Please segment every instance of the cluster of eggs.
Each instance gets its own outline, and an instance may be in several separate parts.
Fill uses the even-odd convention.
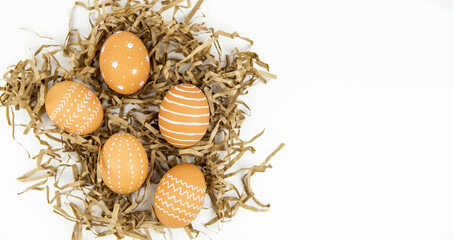
[[[190,147],[200,141],[207,131],[210,113],[206,96],[199,88],[191,84],[180,84],[171,88],[167,93],[160,106],[158,120],[159,129],[163,137],[167,142],[176,147]],[[206,184],[203,174],[199,168],[192,164],[184,163],[171,168],[162,178],[157,187],[154,197],[154,209],[159,220],[167,227],[176,228],[187,226],[200,212],[206,192]],[[102,78],[109,88],[120,94],[132,94],[137,92],[145,85],[150,73],[150,59],[146,48],[142,41],[133,33],[122,31],[113,34],[107,39],[100,50],[99,65]],[[46,112],[51,121],[60,128],[70,133],[82,135],[94,132],[102,125],[104,115],[101,102],[94,92],[81,83],[67,80],[53,85],[46,94],[45,103]],[[116,133],[108,138],[99,152],[99,164],[103,181],[109,189],[121,194],[127,194],[137,191],[144,183],[148,175],[149,167],[147,154],[145,149],[138,138],[128,133]]]

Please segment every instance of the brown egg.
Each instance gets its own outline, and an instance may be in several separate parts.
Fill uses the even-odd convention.
[[[210,113],[206,97],[202,91],[194,85],[190,84],[179,84],[170,89],[165,96],[160,106],[158,122],[160,132],[167,141],[174,146],[179,147],[189,147],[194,145],[202,139],[206,132],[209,124],[209,119]]]
[[[112,190],[118,193],[125,194],[131,193],[139,189],[145,180],[148,172],[148,160],[146,152],[143,146],[136,137],[128,133],[116,133],[109,138],[105,143],[101,151],[100,163],[103,182]]]
[[[59,127],[71,133],[78,134],[87,134],[95,131],[101,125],[103,118],[103,111],[101,103],[95,94],[87,87],[80,83],[72,81],[64,81],[54,85],[48,92],[45,99],[45,105],[46,111],[51,121]]]
[[[108,86],[117,93],[124,94],[131,94],[137,92],[143,87],[149,76],[150,70],[150,62],[147,50],[143,43],[135,34],[125,31],[120,31],[108,37],[101,49],[100,58],[99,57],[101,75]]]
[[[206,191],[206,183],[203,174],[197,166],[187,163],[183,163],[172,168],[163,176],[158,185],[155,192],[154,203],[154,209],[157,217],[161,223],[170,228],[180,228],[189,225],[198,215],[204,202]]]

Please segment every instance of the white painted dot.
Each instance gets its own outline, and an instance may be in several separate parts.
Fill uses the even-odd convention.
[[[118,66],[118,62],[114,61],[112,63],[112,67],[117,68]]]
[[[91,111],[91,109],[92,108],[88,107],[88,111]]]
[[[128,55],[128,59],[131,59],[130,55],[129,57]]]
[[[123,89],[125,88],[121,85],[118,85],[118,89]]]
[[[131,169],[133,169],[133,165],[131,165]]]
[[[63,114],[64,117],[67,115]],[[61,119],[60,118],[60,120],[61,120]]]
[[[135,68],[132,70],[132,74],[137,74],[137,70]]]
[[[142,81],[142,83],[141,81],[139,85],[142,86],[144,85],[144,81]]]
[[[110,174],[110,171],[107,171],[108,174]]]
[[[103,79],[105,79],[105,75],[102,73],[101,75]]]
[[[132,180],[131,183],[132,184],[133,184]]]
[[[150,56],[146,55],[145,58],[148,63],[149,61],[149,57]]]
[[[69,104],[72,106],[73,106],[73,103]]]
[[[85,121],[86,117],[85,116],[82,117]]]
[[[126,45],[130,48],[132,48],[134,46],[133,43],[129,43]]]

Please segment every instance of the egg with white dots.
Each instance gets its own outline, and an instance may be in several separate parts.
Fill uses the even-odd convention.
[[[118,93],[127,95],[135,93],[143,87],[149,77],[150,71],[150,61],[146,47],[140,39],[133,33],[125,31],[121,31],[115,33],[108,37],[101,48],[99,60],[101,75],[105,83],[113,90]]]
[[[148,161],[147,154],[143,146],[137,138],[131,134],[127,133],[117,133],[108,138],[102,148],[100,154],[100,163],[102,178],[107,187],[116,192],[122,194],[128,194],[136,191],[142,186],[148,173]]]

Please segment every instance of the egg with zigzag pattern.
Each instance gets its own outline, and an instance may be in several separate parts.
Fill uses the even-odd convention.
[[[204,202],[206,191],[206,184],[203,173],[201,171],[197,166],[188,163],[184,163],[175,166],[165,173],[158,185],[155,192],[153,206],[157,217],[162,224],[170,228],[181,228],[190,224],[198,215]]]

